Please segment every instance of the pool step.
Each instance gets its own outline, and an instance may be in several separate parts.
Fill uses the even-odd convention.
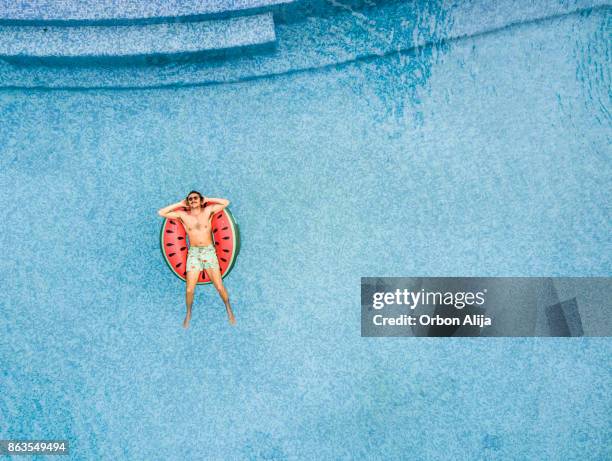
[[[395,54],[405,62],[418,61],[411,56],[422,51],[436,53],[435,48],[459,40],[522,27],[532,27],[542,21],[570,21],[580,25],[605,23],[612,11],[608,0],[578,0],[572,3],[559,3],[554,0],[531,3],[527,9],[514,8],[510,0],[503,2],[489,2],[485,0],[474,0],[470,2],[457,2],[450,11],[430,1],[425,9],[420,2],[384,2],[374,8],[358,10],[358,14],[346,11],[310,17],[283,19],[284,9],[274,14],[276,39],[272,53],[247,53],[227,59],[196,59],[151,66],[134,65],[108,66],[31,66],[0,57],[0,89],[31,88],[83,89],[102,88],[151,88],[231,83],[318,69]],[[428,64],[415,69],[413,78],[427,81],[429,69]],[[308,6],[316,0],[307,3],[295,2],[285,8],[291,12],[302,5]],[[342,0],[341,5],[358,0]]]
[[[48,25],[52,23],[111,23],[115,25],[122,23],[161,22],[178,21],[186,18],[201,19],[219,16],[235,16],[247,13],[252,14],[267,11],[277,6],[290,3],[295,0],[141,0],[119,1],[93,1],[71,0],[32,2],[31,0],[0,0],[0,24],[31,25]]]
[[[0,25],[0,58],[36,59],[40,60],[102,58],[119,58],[139,56],[165,56],[220,52],[270,44],[276,40],[272,12],[256,15],[204,21],[122,25],[90,25],[70,26],[56,25],[38,26]]]

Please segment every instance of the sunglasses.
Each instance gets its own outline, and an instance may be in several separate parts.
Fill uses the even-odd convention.
[[[191,197],[190,197],[187,199],[188,201],[189,202],[197,200],[199,200],[199,197],[197,196],[193,196]]]

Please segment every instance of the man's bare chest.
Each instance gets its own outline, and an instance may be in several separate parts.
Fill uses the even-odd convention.
[[[195,231],[204,231],[210,229],[210,214],[206,213],[196,217],[192,216],[189,216],[182,220],[185,226],[185,227],[188,232]]]

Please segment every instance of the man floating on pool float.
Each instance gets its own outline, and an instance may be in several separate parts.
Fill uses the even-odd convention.
[[[188,328],[191,318],[191,313],[196,285],[201,271],[205,270],[222,299],[225,305],[230,324],[234,325],[236,321],[230,305],[228,293],[223,284],[218,261],[212,238],[212,228],[211,221],[214,214],[229,206],[229,201],[225,199],[203,197],[198,191],[191,191],[186,199],[158,210],[158,214],[163,217],[181,220],[187,233],[190,243],[187,260],[186,275],[186,316],[183,323],[183,328]],[[186,207],[188,211],[174,209]]]

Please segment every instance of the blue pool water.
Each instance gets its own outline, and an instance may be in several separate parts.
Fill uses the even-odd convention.
[[[611,267],[610,208],[610,8],[594,2],[550,2],[518,8],[508,0],[490,10],[481,3],[415,2],[409,17],[398,16],[398,3],[283,20],[277,25],[277,51],[225,62],[188,62],[163,68],[22,66],[0,62],[0,202],[4,217],[0,335],[0,438],[67,438],[76,459],[609,459],[611,449],[610,344],[609,338],[442,339],[360,338],[360,276],[609,276]],[[225,280],[238,321],[236,329],[227,325],[224,309],[212,287],[198,288],[191,330],[182,330],[184,284],[170,273],[159,250],[160,208],[181,199],[190,189],[231,200],[231,210],[241,226],[242,248],[235,268]],[[379,36],[380,45],[363,38]]]

